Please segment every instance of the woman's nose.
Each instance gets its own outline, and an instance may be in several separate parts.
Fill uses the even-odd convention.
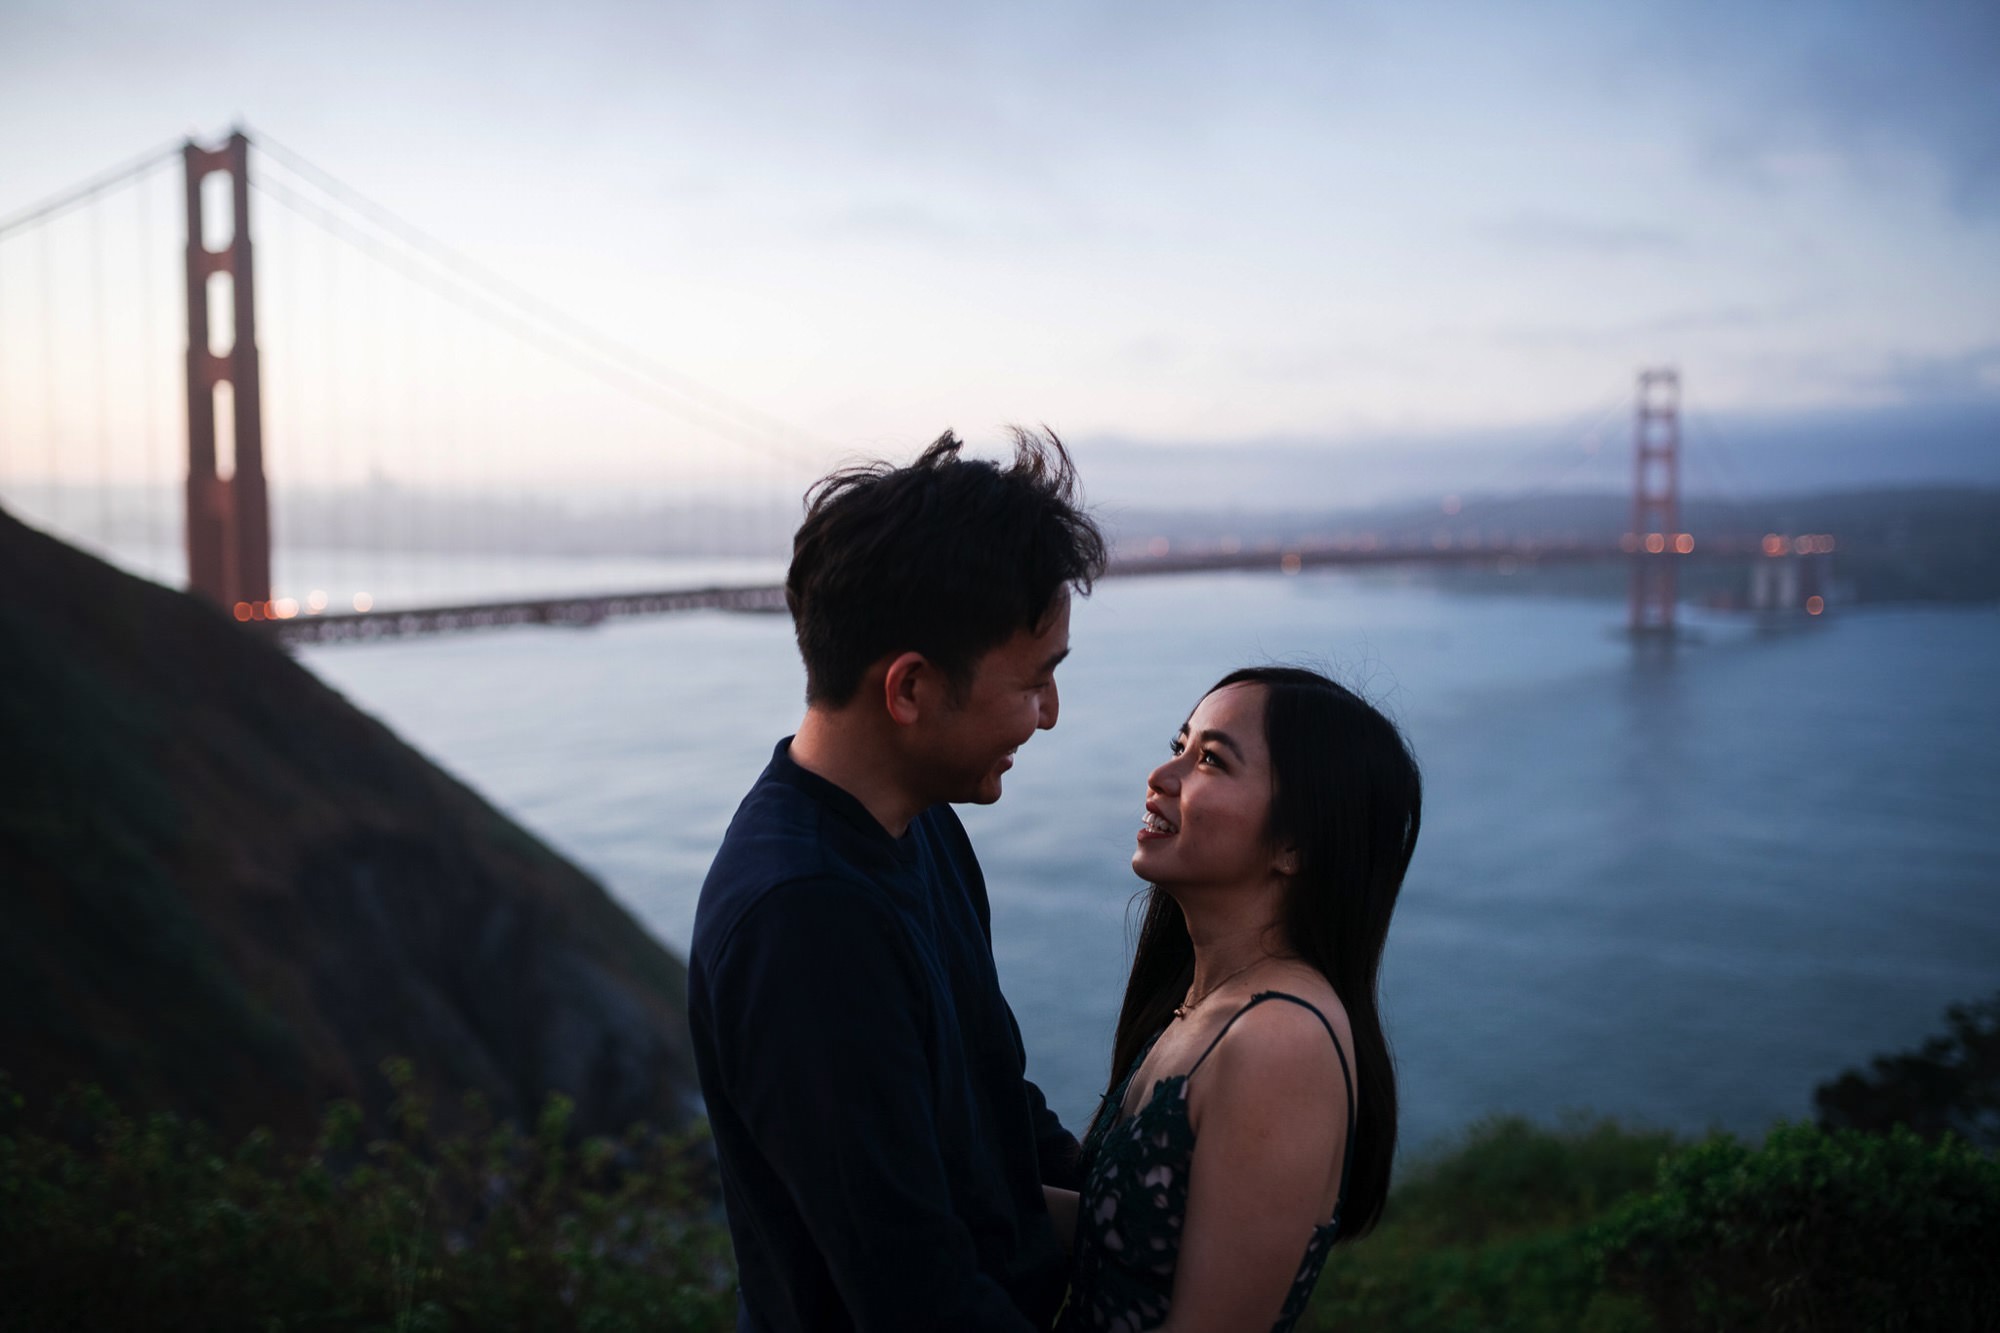
[[[1170,760],[1153,770],[1149,775],[1147,781],[1148,789],[1166,792],[1177,790],[1179,778],[1174,762]]]

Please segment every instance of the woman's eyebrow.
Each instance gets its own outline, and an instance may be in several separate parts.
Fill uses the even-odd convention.
[[[1212,742],[1223,746],[1230,750],[1240,762],[1244,760],[1244,754],[1237,742],[1226,733],[1217,730],[1209,729],[1200,733],[1198,738],[1205,743]],[[1184,735],[1188,729],[1184,726],[1182,730]]]

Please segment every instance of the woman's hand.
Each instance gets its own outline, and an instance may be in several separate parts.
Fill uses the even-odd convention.
[[[1047,1207],[1055,1230],[1066,1251],[1073,1254],[1079,1195],[1077,1191],[1044,1185],[1043,1190]]]

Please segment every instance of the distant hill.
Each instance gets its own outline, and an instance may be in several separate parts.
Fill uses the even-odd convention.
[[[574,1096],[581,1130],[615,1130],[639,1119],[676,1125],[695,1105],[684,1015],[685,970],[593,881],[261,638],[196,599],[131,577],[0,514],[0,962],[0,1069],[17,1087],[41,1092],[79,1079],[97,1082],[132,1107],[178,1109],[234,1133],[263,1123],[289,1135],[308,1131],[329,1098],[352,1097],[378,1117],[389,1093],[377,1067],[385,1056],[409,1056],[442,1109],[475,1090],[504,1116],[532,1111],[552,1089]]]
[[[1683,525],[1692,532],[1735,535],[1826,533],[1839,539],[1831,567],[1848,602],[1922,601],[2000,602],[2000,488],[1969,486],[1877,489],[1725,499],[1701,495],[1682,504]],[[1473,538],[1490,543],[1520,540],[1613,543],[1631,526],[1630,495],[1602,492],[1527,496],[1471,493],[1452,497],[1453,513],[1436,502],[1340,509],[1283,511],[1133,510],[1112,515],[1110,525],[1121,550],[1139,551],[1155,536],[1166,536],[1176,547],[1197,548],[1231,539],[1245,543],[1270,540],[1299,544],[1371,534],[1387,542],[1425,543],[1442,536],[1459,545]],[[1591,572],[1535,575],[1537,579],[1621,587],[1624,569],[1607,566]]]

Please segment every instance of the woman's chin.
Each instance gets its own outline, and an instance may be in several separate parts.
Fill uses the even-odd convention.
[[[1149,883],[1157,884],[1161,883],[1161,876],[1167,869],[1143,839],[1135,849],[1130,861],[1131,867],[1135,875]]]

